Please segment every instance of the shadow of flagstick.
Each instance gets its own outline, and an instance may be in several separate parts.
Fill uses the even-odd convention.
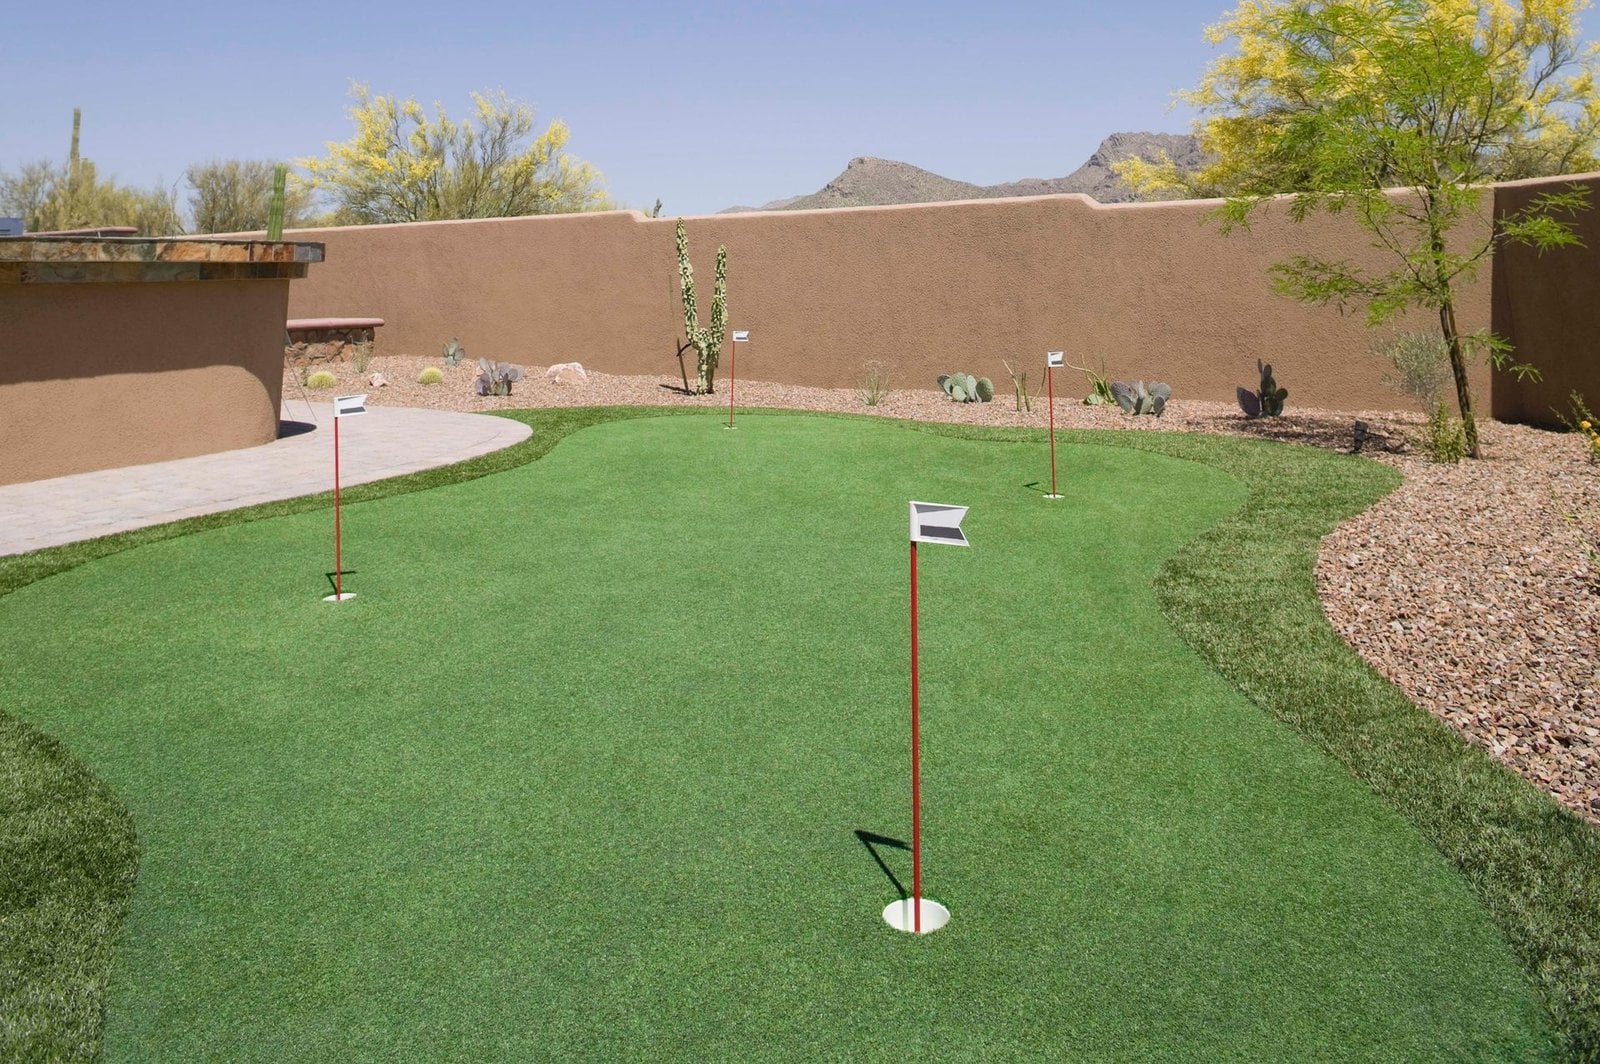
[[[911,895],[879,853],[876,847],[881,846],[907,851],[911,848],[903,841],[859,829],[855,829],[854,833],[892,885],[902,901]]]

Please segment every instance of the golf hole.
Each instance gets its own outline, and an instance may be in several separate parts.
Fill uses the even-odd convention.
[[[883,911],[883,918],[892,927],[902,932],[914,933],[915,921],[915,912],[912,899],[907,898],[891,902]],[[921,922],[921,934],[928,934],[941,928],[949,922],[951,915],[949,910],[941,904],[928,898],[921,898],[920,902]]]
[[[352,592],[325,596],[321,599],[326,602],[335,602],[349,600],[357,596]]]

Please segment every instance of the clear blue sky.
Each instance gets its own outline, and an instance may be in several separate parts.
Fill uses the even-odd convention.
[[[1173,90],[1193,85],[1214,53],[1201,32],[1232,5],[1224,0],[1152,0],[1130,3],[725,3],[717,2],[427,3],[58,3],[7,4],[0,82],[0,168],[67,155],[72,107],[84,110],[83,154],[125,183],[177,182],[187,164],[212,158],[293,158],[323,153],[325,141],[348,138],[347,93],[351,80],[465,114],[471,89],[500,89],[536,105],[540,119],[563,118],[574,129],[570,150],[601,168],[612,194],[625,205],[647,207],[659,196],[667,214],[702,213],[816,190],[859,154],[903,160],[954,178],[982,183],[1063,175],[1084,161],[1105,134],[1122,130],[1187,131],[1189,112],[1170,108]]]

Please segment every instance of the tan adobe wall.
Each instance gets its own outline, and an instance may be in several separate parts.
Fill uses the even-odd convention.
[[[0,284],[0,485],[269,443],[277,436],[283,362],[283,324],[288,313],[289,279],[155,282]]]
[[[1273,207],[1246,232],[1223,238],[1207,218],[1215,202],[1108,206],[1069,196],[837,210],[719,215],[686,220],[703,314],[708,314],[716,245],[729,247],[730,326],[752,330],[752,342],[739,351],[740,376],[810,385],[854,387],[868,359],[887,362],[894,387],[932,389],[938,373],[963,370],[1005,381],[1001,358],[1024,361],[1038,382],[1045,350],[1062,347],[1074,363],[1104,359],[1112,377],[1168,379],[1177,397],[1232,401],[1235,385],[1254,383],[1257,356],[1273,362],[1295,405],[1354,410],[1397,408],[1408,402],[1387,387],[1360,314],[1300,305],[1271,291],[1267,267],[1299,252],[1388,266],[1350,219],[1319,217],[1295,226],[1283,207]],[[328,261],[292,288],[293,317],[376,315],[388,320],[377,341],[378,353],[434,354],[454,335],[472,353],[536,366],[575,360],[605,372],[679,377],[674,355],[682,330],[672,220],[619,213],[306,230],[292,236],[326,243]],[[1461,319],[1469,330],[1489,325],[1488,271],[1464,293]],[[1411,327],[1436,328],[1431,315],[1414,315]],[[1081,384],[1071,372],[1057,383],[1076,392]],[[1477,370],[1476,384],[1487,389],[1487,371]]]
[[[1590,409],[1600,409],[1600,175],[1583,175],[1577,178],[1538,179],[1496,186],[1496,208],[1500,214],[1520,209],[1541,193],[1575,184],[1588,190],[1590,207],[1569,221],[1584,245],[1541,252],[1528,247],[1509,245],[1497,252],[1493,266],[1493,330],[1514,343],[1517,358],[1533,363],[1541,372],[1539,382],[1518,382],[1499,374],[1494,387],[1492,414],[1499,419],[1558,426],[1557,412],[1568,413],[1570,393],[1575,390],[1586,396]]]

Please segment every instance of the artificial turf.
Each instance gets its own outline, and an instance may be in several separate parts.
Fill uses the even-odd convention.
[[[1069,499],[1051,505],[1025,489],[1038,456],[1019,447],[840,419],[749,417],[731,434],[704,418],[645,419],[584,430],[538,462],[499,476],[353,507],[346,514],[354,603],[318,602],[326,513],[216,528],[80,567],[0,599],[10,659],[0,685],[2,703],[66,743],[129,806],[144,845],[139,886],[114,965],[106,1046],[110,1057],[977,1057],[1528,1059],[1552,1044],[1528,982],[1464,882],[1418,832],[1340,766],[1255,707],[1176,636],[1152,587],[1159,570],[1244,504],[1248,486],[1208,466],[1121,448],[1070,446],[1061,453]],[[905,499],[968,503],[975,550],[923,552],[927,886],[957,914],[949,928],[921,941],[887,930],[877,913],[896,891],[858,834],[905,835]],[[904,880],[905,852],[880,842],[876,853]]]

